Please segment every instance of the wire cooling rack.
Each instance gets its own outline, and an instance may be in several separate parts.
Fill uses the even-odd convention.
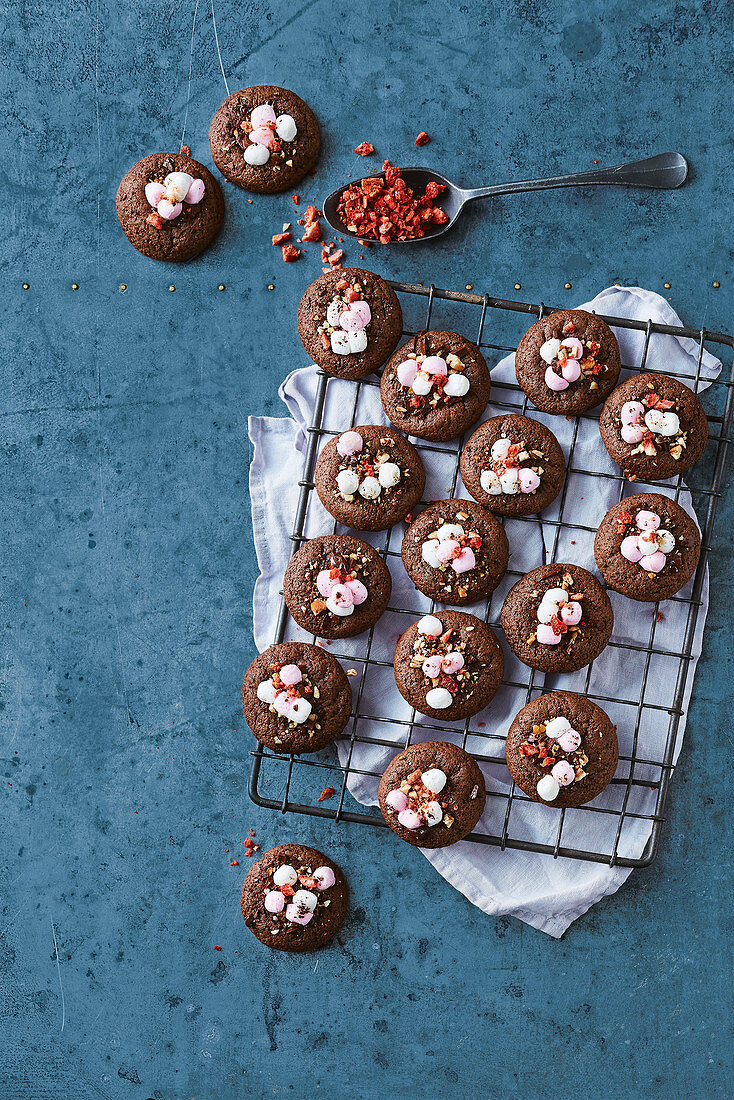
[[[686,613],[680,644],[671,648],[658,642],[658,605],[651,605],[649,633],[639,645],[612,637],[608,647],[627,651],[637,673],[642,669],[636,689],[630,692],[628,683],[604,683],[605,694],[592,680],[592,665],[583,671],[584,683],[572,686],[603,707],[622,703],[627,709],[628,751],[621,751],[616,775],[607,791],[615,791],[611,804],[599,805],[603,798],[573,810],[557,810],[546,843],[537,843],[514,827],[513,806],[530,800],[509,779],[503,784],[488,784],[488,809],[492,800],[494,832],[475,832],[466,839],[483,844],[626,867],[646,866],[655,858],[672,773],[674,751],[693,658],[693,644],[734,409],[734,361],[727,379],[724,368],[701,397],[709,420],[709,444],[701,461],[673,484],[675,501],[688,486],[702,530],[702,553],[689,595],[672,598]],[[479,760],[506,772],[504,749],[506,728],[488,729],[486,722],[442,725],[413,711],[406,720],[370,711],[365,688],[373,671],[391,676],[392,663],[375,655],[375,628],[355,639],[358,648],[349,653],[338,652],[339,642],[330,643],[329,652],[352,668],[353,713],[342,738],[348,745],[343,765],[338,761],[333,747],[311,756],[278,755],[260,745],[254,752],[248,793],[257,806],[386,828],[377,808],[356,809],[347,787],[349,779],[379,778],[380,773],[359,768],[354,758],[359,746],[383,746],[394,755],[416,740],[441,740],[448,733]],[[539,319],[556,308],[391,281],[401,300],[405,321],[415,321],[403,334],[430,329],[436,306],[454,311],[450,324],[442,316],[440,326],[474,336],[491,366],[515,348],[530,319]],[[323,441],[359,423],[360,396],[366,387],[380,387],[375,375],[347,384],[320,371],[292,536],[292,554],[316,531],[306,534],[306,521],[313,492],[315,462]],[[598,418],[598,409],[574,419],[566,472],[556,517],[512,517],[528,524],[542,524],[545,561],[554,562],[563,531],[593,536],[595,528],[564,520],[564,504],[571,478],[604,478],[617,484],[616,500],[648,486],[631,486],[621,473],[586,469],[576,450],[580,420]],[[639,363],[623,364],[623,371],[645,370],[651,342],[665,336],[689,338],[697,345],[696,372],[675,375],[696,392],[701,387],[703,354],[708,344],[718,358],[734,349],[734,337],[724,334],[601,315],[610,325],[643,333]],[[575,846],[564,836],[572,813],[606,814],[605,840],[598,851]],[[496,411],[538,415],[516,383],[501,383],[497,388],[494,377],[490,404]],[[519,708],[546,689],[542,675],[517,663],[503,685],[519,693]],[[424,461],[434,452],[450,456],[454,474],[447,497],[456,495],[463,437],[446,445],[413,440]],[[646,715],[654,711],[667,715],[667,732],[653,753],[640,751]],[[657,661],[673,662],[675,690],[671,701],[657,698],[651,689]],[[644,822],[650,834],[640,854],[620,852],[624,826]],[[383,532],[379,551],[387,562],[396,559],[399,570],[404,523]],[[325,428],[323,415],[331,386],[349,387],[340,397],[338,425]],[[388,611],[401,617],[400,631],[427,611],[427,606],[395,606],[395,587]],[[499,618],[502,599],[488,599],[485,619],[503,641]],[[284,641],[291,617],[282,601],[273,643]],[[507,581],[513,584],[524,573],[509,568]],[[318,801],[325,786],[336,788],[328,800]],[[508,343],[495,342],[509,328]]]

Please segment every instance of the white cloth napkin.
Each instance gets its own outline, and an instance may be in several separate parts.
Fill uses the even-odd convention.
[[[442,876],[488,915],[511,914],[556,938],[595,902],[621,887],[631,870],[462,841],[448,848],[423,853]],[[253,530],[260,572],[254,591],[254,638],[259,651],[273,643],[282,581],[292,545],[289,541],[317,383],[317,368],[313,364],[290,373],[279,390],[292,418],[249,417],[249,435],[254,447],[250,478]],[[350,775],[349,791],[360,804],[377,805],[378,777],[405,742],[406,727],[395,722],[410,718],[410,709],[396,690],[390,663],[397,638],[412,620],[408,616],[386,611],[376,627],[371,657],[387,662],[387,668],[369,666],[359,713],[389,720],[358,719],[357,734],[394,742],[389,746],[353,744],[351,765],[374,775]],[[608,647],[593,665],[588,691],[614,699],[601,704],[618,727],[621,753],[631,753],[639,698],[646,654]],[[556,528],[513,519],[506,521],[513,569],[527,571],[551,560],[574,562],[594,572],[593,534],[561,527],[555,555],[551,556]],[[653,654],[650,665],[637,747],[637,757],[660,760],[666,738],[679,661]],[[595,420],[546,416],[529,407],[528,414],[550,426],[567,454],[576,429],[575,467],[590,471],[617,473],[602,444]],[[611,287],[580,308],[607,314],[680,326],[680,320],[666,300],[637,287]],[[503,735],[525,700],[525,689],[503,686],[491,704],[471,721],[467,750],[503,758],[503,742],[487,734]],[[615,480],[571,473],[562,519],[595,527],[620,494]],[[566,811],[561,844],[579,849],[609,853],[619,822],[618,815],[593,813],[581,808]],[[510,837],[554,845],[561,811],[523,799],[514,799],[509,824]],[[648,353],[646,368],[694,374],[699,350],[695,341],[654,335]],[[638,604],[612,592],[615,620],[613,639],[647,646],[654,605]],[[508,801],[490,793],[509,791],[509,774],[504,764],[482,763],[489,797],[477,831],[500,835]],[[353,382],[329,379],[322,426],[339,431],[350,425],[355,389]],[[450,496],[455,460],[449,444],[446,451],[421,451],[427,471],[426,500]],[[667,601],[655,630],[655,648],[673,651],[682,649],[688,605]],[[394,583],[391,604],[424,614],[430,602],[414,590],[397,556],[388,558]],[[619,855],[639,858],[651,833],[651,822],[625,816],[619,843]],[[501,386],[514,380],[514,355],[509,355],[491,370],[494,400],[516,403],[521,396]],[[386,423],[377,387],[364,386],[353,423]],[[644,341],[642,332],[616,329],[624,365],[639,368]],[[333,521],[312,492],[305,524],[307,537],[333,531]],[[562,676],[534,675],[536,688],[584,690],[588,670]],[[708,603],[708,583],[698,617],[684,705],[687,711]],[[367,634],[332,645],[360,673]],[[631,813],[651,813],[656,792],[633,784],[626,808]],[[505,679],[527,684],[529,672],[505,646]],[[612,783],[592,804],[621,808],[626,786]],[[454,735],[430,730],[431,720],[419,718],[412,740],[451,739]],[[699,391],[717,376],[722,364],[704,352]],[[516,577],[506,578],[492,597],[490,621],[497,623],[502,602]],[[659,781],[659,769],[636,764],[635,779]],[[452,327],[441,321],[442,302],[435,300],[431,324],[436,329]],[[289,619],[286,639],[312,640]],[[359,535],[379,547],[385,546],[385,533]],[[343,765],[351,746],[346,738],[336,744]],[[677,760],[685,726],[685,713],[679,725],[675,756]],[[391,536],[390,550],[399,550],[401,524]],[[692,514],[690,494],[684,490],[679,503]],[[549,519],[559,518],[559,501],[543,514]],[[484,618],[486,602],[466,609]],[[490,403],[484,417],[508,411]],[[672,495],[672,488],[657,484],[654,491]],[[639,482],[625,491],[644,491],[649,487]],[[467,496],[459,479],[455,495]],[[617,775],[627,776],[627,765],[620,764]]]

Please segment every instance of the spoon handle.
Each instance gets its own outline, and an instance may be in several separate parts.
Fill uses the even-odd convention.
[[[672,152],[612,167],[592,170],[575,174],[551,177],[545,179],[520,181],[494,185],[482,188],[461,190],[464,201],[489,196],[581,185],[610,185],[637,186],[662,189],[675,189],[685,181],[688,171],[688,163],[681,154]]]

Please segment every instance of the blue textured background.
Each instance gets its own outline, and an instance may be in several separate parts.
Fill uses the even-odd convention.
[[[288,196],[254,199],[226,184],[226,227],[208,254],[180,269],[138,256],[121,234],[113,209],[116,183],[136,159],[157,149],[177,150],[183,125],[192,5],[72,0],[66,5],[15,4],[2,30],[3,234],[1,706],[3,762],[0,978],[4,1003],[0,1066],[3,1097],[164,1098],[486,1096],[710,1098],[730,1095],[731,875],[726,837],[732,737],[724,696],[731,682],[732,494],[727,484],[711,569],[715,594],[680,767],[675,776],[659,858],[555,942],[513,920],[488,920],[435,875],[419,853],[374,830],[275,815],[247,803],[248,740],[238,699],[241,672],[252,657],[251,594],[255,574],[247,497],[247,413],[280,413],[276,385],[303,358],[294,325],[295,302],[319,269],[318,253],[286,267],[268,239],[293,212]],[[550,192],[478,204],[447,242],[368,258],[385,275],[563,304],[583,301],[615,279],[668,293],[686,322],[731,330],[731,39],[727,1],[557,3],[549,0],[351,4],[219,1],[219,36],[231,87],[268,82],[290,85],[312,104],[324,128],[324,157],[303,194],[321,197],[347,173],[371,166],[350,152],[364,138],[399,163],[415,162],[414,135],[425,128],[434,140],[417,158],[469,184],[572,170],[677,148],[694,164],[691,182],[680,192],[657,194],[618,190]],[[295,837],[331,851],[348,870],[354,896],[343,945],[305,959],[269,954],[246,932],[237,900],[246,859],[228,866],[251,826],[264,848]],[[206,128],[224,93],[205,0],[196,34],[187,138],[194,155],[209,163]],[[51,921],[65,996],[64,1032]]]

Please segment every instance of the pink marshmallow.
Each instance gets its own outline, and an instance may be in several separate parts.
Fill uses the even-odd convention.
[[[638,562],[642,556],[638,543],[638,536],[630,535],[623,539],[620,548],[620,552],[625,559],[631,562]]]
[[[663,569],[666,563],[666,555],[660,551],[657,551],[652,554],[640,558],[639,564],[646,572],[658,573]]]
[[[367,599],[368,591],[365,585],[357,579],[353,579],[346,582],[346,586],[349,590],[352,596],[353,605],[360,605]]]
[[[582,609],[581,604],[575,601],[570,601],[561,608],[560,615],[561,620],[567,625],[574,626],[580,622],[582,617]]]
[[[173,220],[181,214],[182,210],[182,204],[178,202],[174,204],[164,198],[159,201],[156,209],[161,218],[165,220]]]
[[[264,104],[254,108],[251,113],[250,118],[250,122],[253,128],[266,127],[268,123],[276,124],[277,118],[274,108],[268,104]]]
[[[286,917],[291,923],[295,923],[301,925],[305,925],[309,923],[315,914],[310,911],[301,914],[298,907],[295,904],[291,903],[286,908],[285,913]]]
[[[161,184],[157,182],[149,182],[145,187],[145,197],[151,207],[156,208],[161,199],[165,197],[166,193],[165,187]]]
[[[302,681],[302,673],[296,664],[289,664],[282,667],[279,672],[280,680],[287,686],[292,686]]]
[[[348,457],[358,453],[363,449],[363,439],[358,432],[349,430],[343,433],[337,438],[336,447],[337,451],[341,457]]]
[[[312,876],[316,882],[318,891],[321,892],[329,888],[334,885],[336,880],[334,872],[331,867],[326,866],[322,866],[315,869]]]
[[[364,323],[360,315],[350,309],[348,309],[341,313],[339,320],[340,327],[346,331],[357,331],[364,328]]]
[[[266,911],[273,914],[282,912],[285,905],[285,898],[280,890],[271,890],[265,895],[264,904]]]
[[[536,490],[540,484],[540,478],[533,470],[525,468],[519,470],[519,480],[521,492],[526,493],[530,493]]]
[[[316,580],[316,585],[320,594],[326,598],[329,597],[334,586],[338,583],[338,579],[333,579],[330,574],[330,570],[321,570],[318,574]]]
[[[448,675],[454,674],[464,667],[465,661],[463,655],[456,651],[451,651],[442,658],[441,663],[441,670]]]
[[[642,556],[648,555],[657,551],[658,547],[656,534],[654,530],[647,530],[637,536],[638,546]]]
[[[364,327],[371,322],[371,310],[369,304],[363,300],[357,300],[351,303],[350,308],[351,312],[359,316],[363,323],[361,327]]]
[[[581,743],[581,736],[575,729],[571,728],[564,731],[556,740],[563,752],[568,753],[575,752],[579,747]]]
[[[346,608],[352,607],[354,603],[353,597],[351,592],[347,585],[343,584],[337,582],[332,589],[330,596],[333,605],[337,607]]]
[[[561,369],[563,378],[569,383],[575,382],[581,376],[581,369],[578,363],[575,359],[568,359]]]
[[[575,779],[575,771],[572,765],[567,760],[560,760],[551,768],[551,774],[561,787],[569,786]]]
[[[640,418],[644,416],[645,408],[643,404],[637,401],[631,401],[623,404],[620,415],[622,424],[629,424],[636,423]]]
[[[561,640],[562,635],[556,634],[550,624],[539,624],[537,628],[536,635],[538,642],[545,645],[557,645]]]
[[[405,828],[412,831],[421,827],[422,823],[421,819],[416,812],[411,809],[405,809],[398,813],[398,822]]]
[[[463,548],[458,556],[452,560],[451,565],[454,570],[457,574],[462,574],[471,570],[475,566],[476,562],[475,556],[473,550],[469,547]]]
[[[386,797],[386,803],[393,809],[400,814],[408,808],[409,801],[406,795],[399,789],[389,791]]]
[[[205,185],[203,180],[197,178],[193,180],[183,201],[190,205],[198,204],[204,196],[205,190]]]
[[[569,358],[575,359],[579,359],[583,357],[584,350],[582,342],[578,339],[574,337],[570,337],[562,342],[561,346],[565,347],[568,351]]]
[[[621,436],[624,442],[630,444],[636,444],[640,442],[644,435],[644,430],[639,424],[633,423],[622,424],[621,432]]]
[[[447,366],[446,362],[442,357],[436,356],[428,356],[421,365],[421,369],[427,373],[436,376],[447,376]]]
[[[274,131],[266,127],[257,127],[252,130],[248,136],[251,143],[260,144],[270,148],[275,140],[275,136]]]
[[[459,549],[459,543],[453,539],[446,539],[439,542],[435,550],[435,555],[440,562],[445,564],[451,561],[455,550]]]
[[[431,655],[425,659],[421,667],[424,674],[431,679],[438,677],[442,669],[442,660],[441,655]]]
[[[560,392],[568,388],[569,382],[564,378],[555,373],[550,365],[545,372],[545,383],[548,387],[550,389],[556,392]]]
[[[402,386],[411,386],[418,372],[418,363],[414,360],[408,359],[397,366],[397,377]]]
[[[275,695],[275,698],[273,704],[274,709],[280,716],[288,718],[290,717],[293,707],[293,701],[287,696],[286,692],[282,691]]]
[[[635,518],[638,528],[643,531],[654,531],[658,529],[661,521],[659,516],[655,513],[647,510],[640,510],[637,514]]]

